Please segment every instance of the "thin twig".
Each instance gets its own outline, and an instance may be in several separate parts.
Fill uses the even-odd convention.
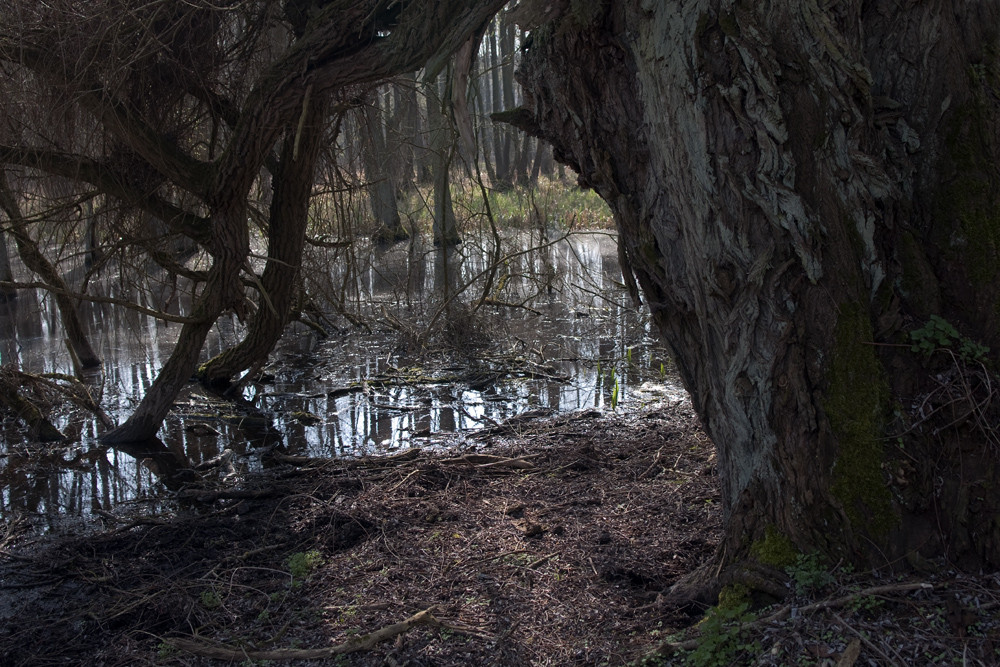
[[[432,614],[433,606],[412,616],[401,622],[386,626],[368,634],[352,637],[345,642],[331,647],[316,649],[292,649],[248,650],[223,644],[210,644],[196,638],[164,638],[164,643],[171,645],[178,649],[200,656],[221,660],[322,660],[338,655],[371,649],[377,644],[401,635],[418,626],[442,627],[442,625]]]

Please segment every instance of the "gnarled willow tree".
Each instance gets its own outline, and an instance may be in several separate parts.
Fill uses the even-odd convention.
[[[522,45],[526,107],[503,117],[545,140],[613,207],[629,269],[645,296],[718,452],[726,519],[722,565],[754,561],[780,566],[796,548],[870,564],[921,563],[930,556],[972,563],[1000,564],[1000,441],[995,430],[995,351],[1000,345],[998,98],[1000,94],[1000,4],[992,0],[843,0],[627,0],[608,2],[522,0],[515,14],[533,30]],[[105,438],[118,442],[152,436],[195,365],[207,331],[224,311],[246,312],[243,277],[249,277],[248,196],[265,169],[275,191],[268,216],[269,263],[262,276],[249,276],[261,294],[246,342],[202,370],[208,381],[225,380],[270,350],[284,323],[301,246],[315,152],[329,110],[353,103],[348,88],[412,70],[453,52],[499,10],[500,0],[213,2],[117,1],[40,3],[1,1],[0,74],[5,92],[0,161],[87,184],[202,245],[211,259],[179,343],[132,418]]]
[[[193,309],[185,319],[176,347],[129,420],[103,437],[109,443],[153,438],[177,394],[195,370],[204,340],[216,320],[228,310],[249,318],[247,339],[201,370],[208,382],[223,382],[268,354],[286,322],[301,254],[317,149],[330,105],[352,105],[350,88],[418,69],[430,61],[432,71],[472,35],[477,34],[503,2],[499,0],[212,1],[120,0],[33,2],[0,1],[0,85],[5,97],[0,132],[0,163],[71,179],[161,223],[168,231],[194,240],[211,258],[208,271],[189,276],[199,284]],[[273,195],[267,216],[268,264],[260,276],[253,275],[249,259],[250,197],[263,170],[269,171]],[[154,239],[149,250],[154,261],[169,262],[169,253]],[[257,309],[249,309],[244,282],[256,286]]]
[[[508,120],[547,140],[613,208],[626,255],[718,452],[726,521],[722,560],[782,565],[797,548],[875,565],[922,564],[928,556],[972,563],[1000,564],[1000,459],[988,370],[1000,345],[998,98],[1000,94],[1000,2],[935,0],[929,2],[778,0],[687,0],[586,3],[566,0],[554,3],[522,3],[521,20],[533,26],[519,74],[528,102]]]

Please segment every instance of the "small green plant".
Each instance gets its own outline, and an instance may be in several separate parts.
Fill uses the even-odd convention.
[[[211,590],[205,590],[200,594],[200,599],[202,606],[209,610],[221,607],[222,603],[221,599],[215,591]]]
[[[817,591],[835,582],[834,577],[824,565],[818,553],[798,554],[795,563],[787,567],[786,571],[794,583],[796,594],[803,595]]]
[[[286,560],[286,565],[294,583],[306,579],[322,562],[321,554],[316,550],[312,550],[305,552],[297,552],[290,555]]]
[[[748,658],[757,654],[762,650],[758,641],[750,639],[747,625],[756,620],[756,616],[748,611],[749,604],[743,603],[734,606],[716,607],[710,610],[703,621],[699,625],[701,636],[697,647],[687,654],[685,660],[687,664],[693,667],[723,667],[733,664],[750,664]]]
[[[929,319],[925,325],[910,332],[911,348],[912,352],[920,352],[927,358],[938,349],[949,349],[953,351],[966,363],[985,362],[989,351],[988,347],[978,343],[961,334],[950,322],[937,315],[931,315]]]
[[[661,379],[666,377],[666,371],[665,366],[663,362],[661,362],[660,364],[659,371]]]
[[[863,611],[867,612],[871,612],[879,608],[884,604],[883,600],[872,595],[856,596],[847,606],[851,612],[856,613]]]
[[[168,660],[174,658],[178,652],[177,648],[172,645],[165,642],[161,642],[158,644],[156,656],[158,660]]]
[[[611,408],[613,412],[616,409],[619,399],[620,388],[618,379],[616,378],[613,384],[611,396]]]
[[[356,618],[358,614],[358,606],[350,605],[343,609],[338,618],[338,622],[342,624],[346,624]]]

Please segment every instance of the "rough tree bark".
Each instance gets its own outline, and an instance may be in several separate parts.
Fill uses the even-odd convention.
[[[323,144],[327,100],[320,98],[310,101],[299,125],[285,137],[279,161],[272,179],[274,186],[269,213],[267,263],[258,284],[259,295],[256,312],[249,322],[247,334],[239,344],[214,357],[199,367],[197,375],[202,382],[214,386],[227,386],[233,377],[265,360],[282,334],[295,300],[308,222],[309,207],[315,167]]]
[[[920,565],[929,556],[972,564],[1000,564],[999,457],[991,427],[972,428],[958,409],[933,427],[912,409],[928,396],[935,362],[911,351],[909,333],[937,313],[961,330],[960,338],[998,347],[1000,217],[997,213],[1000,2],[955,0],[909,3],[882,0],[823,3],[805,0],[581,3],[564,0],[532,14],[527,4],[520,19],[534,25],[518,76],[526,92],[525,106],[510,122],[553,143],[557,159],[570,164],[612,207],[620,232],[620,243],[717,451],[727,530],[717,569],[757,562],[781,566],[797,548],[870,565]]]

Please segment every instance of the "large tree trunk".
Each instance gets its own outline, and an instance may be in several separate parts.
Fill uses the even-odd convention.
[[[215,386],[227,386],[235,375],[265,361],[284,331],[295,298],[307,227],[314,172],[321,148],[325,124],[326,99],[313,100],[296,131],[286,136],[276,171],[272,176],[273,194],[270,207],[268,233],[268,259],[259,285],[260,296],[245,338],[237,345],[212,358],[198,369],[198,376],[204,383]]]
[[[914,3],[845,1],[821,9],[816,0],[631,2],[597,4],[557,3],[532,34],[519,76],[526,90],[526,109],[512,122],[554,143],[556,158],[571,164],[610,204],[620,230],[620,242],[717,451],[726,521],[723,561],[784,564],[793,547],[871,565],[916,564],[933,555],[1000,565],[996,437],[989,430],[959,423],[936,429],[907,412],[923,398],[934,363],[911,352],[909,334],[935,313],[954,323],[967,338],[1000,345],[997,252],[999,246],[997,108],[999,2],[954,0]]]
[[[376,89],[372,94],[372,103],[363,105],[363,118],[360,122],[362,136],[368,139],[362,147],[369,198],[374,219],[378,226],[372,237],[378,245],[389,244],[408,238],[402,224],[397,205],[396,195],[397,189],[390,167],[391,159],[386,140],[386,127],[380,102],[380,92]]]

